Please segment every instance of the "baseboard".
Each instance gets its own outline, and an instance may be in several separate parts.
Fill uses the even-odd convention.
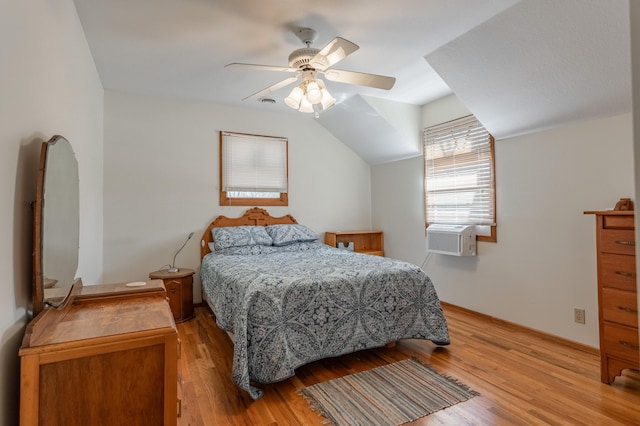
[[[547,333],[531,328],[495,317],[452,304],[441,301],[441,305],[445,311],[450,310],[456,310],[475,317],[482,320],[507,328],[531,334],[541,339],[551,341],[569,348],[582,351],[599,357],[600,353],[599,349],[591,346]]]

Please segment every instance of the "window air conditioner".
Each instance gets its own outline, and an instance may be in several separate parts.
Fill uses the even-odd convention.
[[[476,256],[476,234],[474,225],[457,225],[431,224],[427,229],[427,251],[435,253],[458,256]]]

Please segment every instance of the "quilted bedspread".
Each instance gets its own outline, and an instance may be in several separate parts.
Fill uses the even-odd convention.
[[[200,271],[203,288],[212,305],[218,326],[235,334],[235,343],[232,375],[236,384],[256,399],[262,396],[263,391],[250,383],[272,383],[291,377],[297,367],[319,359],[336,356],[368,348],[379,347],[391,342],[409,338],[425,339],[441,345],[449,344],[448,328],[437,295],[429,277],[414,264],[337,249],[315,242],[293,244],[282,247],[266,246],[245,246],[216,251],[204,257]]]

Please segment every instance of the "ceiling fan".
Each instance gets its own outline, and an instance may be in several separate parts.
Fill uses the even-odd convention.
[[[321,49],[310,47],[316,37],[316,31],[309,28],[302,28],[295,31],[296,36],[307,46],[296,50],[289,55],[289,66],[285,67],[242,63],[232,63],[225,66],[231,68],[239,68],[268,71],[290,72],[296,74],[247,97],[242,100],[256,100],[297,81],[302,80],[284,100],[287,105],[302,112],[317,112],[318,107],[325,110],[334,104],[335,100],[329,93],[323,81],[316,76],[323,75],[327,80],[337,82],[364,86],[387,90],[391,89],[395,83],[396,78],[380,75],[333,69],[331,67],[357,50],[359,46],[341,37],[336,37]]]

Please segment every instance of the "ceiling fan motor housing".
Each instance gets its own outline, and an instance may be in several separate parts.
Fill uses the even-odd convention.
[[[315,48],[305,47],[306,48],[301,48],[294,51],[289,55],[289,66],[293,68],[305,69],[306,68],[316,68],[309,65],[311,59],[315,57],[320,50]],[[326,62],[326,59],[322,57],[322,60]]]

